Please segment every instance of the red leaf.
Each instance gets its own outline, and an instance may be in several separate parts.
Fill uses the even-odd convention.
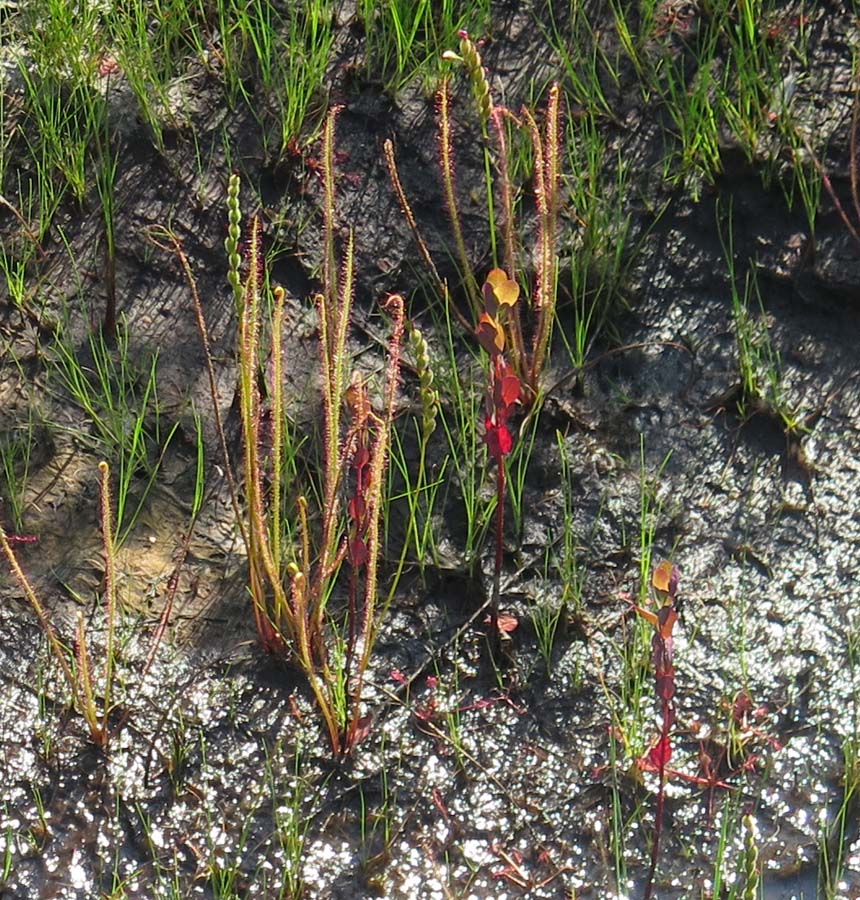
[[[735,724],[741,727],[747,727],[749,716],[753,711],[755,706],[752,698],[748,691],[744,689],[735,696],[732,708],[732,717]]]
[[[502,425],[497,428],[498,433],[497,437],[500,450],[502,455],[508,455],[511,451],[513,447],[513,439],[511,433],[507,427]]]
[[[352,497],[348,504],[348,513],[351,519],[355,521],[361,521],[364,517],[366,513],[366,503],[363,497],[359,495]]]
[[[659,632],[655,632],[652,638],[652,655],[656,672],[659,674],[671,669],[673,660],[674,641],[672,637],[662,638]]]
[[[353,467],[357,469],[361,469],[368,465],[370,461],[370,453],[367,447],[359,444],[353,456],[352,463]]]
[[[436,715],[436,701],[431,699],[431,701],[426,704],[415,706],[414,715],[421,721],[429,721]]]
[[[350,564],[354,567],[358,567],[364,565],[367,561],[369,557],[367,546],[363,539],[356,537],[350,540],[349,545],[349,558]]]
[[[648,758],[649,763],[659,769],[665,768],[671,758],[672,752],[670,736],[666,735],[661,737],[649,753]]]
[[[521,389],[521,384],[519,378],[514,375],[505,375],[502,379],[499,392],[502,405],[507,406],[513,405],[520,399]]]
[[[513,440],[510,432],[506,426],[493,423],[491,419],[486,422],[486,431],[484,436],[484,440],[488,447],[490,454],[494,459],[498,460],[510,453],[513,447]]]

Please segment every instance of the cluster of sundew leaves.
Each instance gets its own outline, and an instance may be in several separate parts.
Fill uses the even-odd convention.
[[[509,278],[503,269],[493,269],[488,275],[482,290],[484,309],[480,314],[475,336],[481,346],[490,356],[489,394],[485,416],[485,427],[484,440],[492,457],[499,463],[513,449],[513,438],[507,422],[521,397],[521,382],[517,375],[513,373],[504,355],[507,342],[505,331],[505,321],[508,311],[517,302],[520,290],[518,284]]]

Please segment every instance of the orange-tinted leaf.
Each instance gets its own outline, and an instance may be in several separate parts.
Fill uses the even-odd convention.
[[[660,637],[666,640],[672,637],[673,628],[678,618],[678,614],[672,606],[664,606],[657,615],[658,620],[657,625]]]
[[[652,585],[658,591],[674,596],[677,589],[680,573],[677,567],[670,562],[663,560],[655,569],[652,578]]]
[[[516,303],[519,296],[519,286],[516,281],[508,278],[507,274],[503,269],[495,268],[488,274],[483,291],[485,304],[489,312],[494,315],[498,306],[504,306],[511,307]]]
[[[637,614],[648,622],[656,627],[658,623],[658,618],[656,614],[644,608],[634,604],[633,608]]]
[[[476,327],[475,334],[479,343],[491,356],[495,356],[503,351],[505,342],[504,337],[504,332],[497,320],[486,312],[480,314],[478,326]]]
[[[513,632],[517,629],[519,622],[515,617],[509,614],[500,613],[497,619],[498,629],[501,633],[506,634]],[[491,616],[487,615],[484,620],[484,624],[490,625],[492,621]],[[484,708],[480,705],[481,701],[477,701],[476,708]],[[487,702],[484,706],[489,705]]]

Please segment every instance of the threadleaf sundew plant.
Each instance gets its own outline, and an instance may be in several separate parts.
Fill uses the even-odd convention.
[[[363,376],[353,373],[347,347],[353,291],[353,234],[347,236],[342,265],[338,265],[335,243],[335,193],[334,136],[337,108],[327,116],[322,142],[324,263],[322,289],[314,298],[319,320],[323,436],[319,483],[311,488],[297,484],[295,450],[284,391],[283,346],[285,291],[276,285],[271,293],[271,318],[267,321],[261,221],[251,219],[242,257],[238,175],[232,175],[228,189],[228,281],[236,301],[239,320],[237,393],[241,410],[244,496],[240,495],[220,416],[207,327],[193,272],[175,236],[160,245],[178,255],[192,292],[209,373],[216,423],[238,528],[246,549],[252,612],[258,638],[265,651],[289,659],[306,675],[336,756],[350,751],[366,732],[366,720],[361,717],[361,691],[378,629],[387,605],[377,603],[381,514],[398,383],[405,316],[402,297],[392,294],[381,304],[393,322],[383,377],[382,410],[374,410]],[[350,570],[345,609],[336,598],[340,571],[345,562]],[[318,509],[311,514],[312,497],[317,497]],[[271,359],[270,367],[260,364],[265,355]],[[340,498],[344,493],[349,497],[345,509]]]
[[[359,736],[361,690],[378,626],[377,591],[382,497],[398,379],[404,314],[402,298],[393,294],[383,304],[394,322],[384,379],[384,407],[380,415],[372,410],[366,386],[359,375],[348,381],[349,361],[346,346],[353,290],[353,242],[349,235],[342,268],[336,266],[334,243],[334,113],[330,113],[323,138],[326,205],[324,209],[326,260],[323,292],[317,295],[323,407],[323,454],[319,534],[312,534],[308,495],[302,491],[295,500],[295,523],[281,523],[281,494],[285,413],[280,335],[283,321],[283,291],[275,288],[275,310],[271,328],[272,379],[271,394],[273,430],[270,449],[261,432],[258,382],[261,283],[254,271],[259,254],[259,228],[253,229],[243,298],[240,349],[241,393],[249,519],[249,561],[254,616],[262,645],[267,651],[293,656],[308,679],[324,719],[333,750],[338,754],[351,750]],[[334,607],[333,593],[343,561],[350,567],[347,608],[343,617]],[[349,496],[345,522],[339,497],[345,485]],[[262,472],[271,471],[271,492],[266,492]],[[341,423],[343,409],[349,412],[349,422]],[[296,535],[297,546],[291,546],[286,537]]]
[[[63,639],[49,611],[40,599],[20,564],[11,546],[15,542],[31,543],[29,539],[7,534],[0,524],[0,548],[10,567],[11,572],[36,616],[70,692],[72,704],[87,725],[89,739],[93,745],[104,750],[129,721],[131,706],[121,715],[115,715],[120,705],[116,698],[123,683],[117,674],[117,664],[120,655],[117,646],[117,630],[119,615],[119,593],[117,573],[117,550],[115,516],[113,512],[109,465],[102,460],[99,464],[99,501],[103,562],[103,589],[105,638],[101,671],[96,670],[92,640],[88,634],[83,612],[79,610],[73,638],[69,642]],[[163,636],[175,594],[180,571],[187,555],[187,540],[168,586],[167,604],[152,637],[146,663],[137,676],[137,691],[147,674]],[[125,691],[123,702],[129,703],[129,692]]]

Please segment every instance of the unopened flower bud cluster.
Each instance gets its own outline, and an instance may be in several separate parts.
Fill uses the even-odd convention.
[[[435,429],[439,405],[439,394],[433,387],[434,377],[430,361],[429,347],[426,340],[420,330],[413,325],[410,330],[409,340],[419,380],[422,412],[422,439],[426,441]]]

